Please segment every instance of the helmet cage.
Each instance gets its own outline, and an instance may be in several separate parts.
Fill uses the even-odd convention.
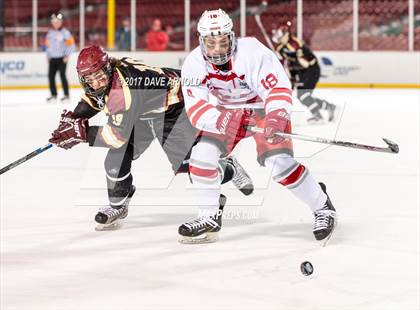
[[[221,9],[216,10],[208,10],[204,11],[199,20],[197,26],[197,30],[199,34],[199,39],[201,51],[205,59],[209,62],[215,65],[222,65],[228,62],[235,52],[237,44],[234,32],[232,31],[233,27],[233,23],[232,20],[226,12]],[[218,55],[212,55],[208,51],[205,42],[205,38],[210,37],[221,36],[219,35],[227,35],[229,40],[229,46],[226,52],[222,54]]]
[[[79,81],[83,88],[86,94],[91,96],[94,97],[104,97],[109,91],[111,87],[112,83],[112,68],[109,62],[108,62],[102,67],[96,71],[97,73],[100,69],[101,70],[106,74],[108,81],[107,85],[96,90],[92,88],[86,80],[86,74],[85,76],[79,75]]]
[[[228,62],[234,53],[235,53],[237,45],[236,43],[236,39],[235,35],[233,31],[228,32],[230,33],[226,33],[224,34],[228,35],[229,41],[229,46],[227,52],[223,54],[211,56],[208,52],[205,43],[205,39],[206,37],[217,36],[215,35],[211,35],[205,36],[199,35],[200,48],[206,60],[215,65],[222,65]],[[223,33],[221,33],[217,35],[223,35]]]
[[[285,36],[292,33],[291,29],[292,25],[291,21],[287,21],[287,22],[283,24],[276,29],[273,29],[272,32],[272,41],[277,44],[281,44],[280,43],[284,36]]]
[[[288,29],[280,28],[278,29],[273,30],[272,37],[272,41],[277,44],[279,44],[280,43],[282,38],[288,33],[287,30]]]

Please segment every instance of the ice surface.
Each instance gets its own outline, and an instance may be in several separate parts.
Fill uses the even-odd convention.
[[[53,148],[1,176],[1,282],[0,309],[7,309],[261,309],[419,309],[419,111],[420,95],[418,90],[323,90],[315,93],[343,106],[343,115],[336,124],[312,127],[298,125],[294,132],[383,146],[382,136],[399,143],[400,153],[396,155],[333,147],[299,141],[295,142],[296,155],[318,178],[326,183],[332,200],[338,210],[339,224],[330,244],[324,248],[318,247],[312,236],[312,216],[307,207],[278,185],[270,181],[270,172],[256,164],[253,141],[243,141],[235,153],[253,177],[257,189],[254,195],[246,198],[230,186],[224,186],[231,219],[226,219],[218,243],[202,245],[182,245],[177,243],[177,229],[180,224],[195,217],[196,213],[187,177],[183,175],[173,178],[168,162],[159,145],[155,144],[133,165],[134,182],[138,188],[124,226],[120,231],[95,232],[93,218],[98,208],[107,202],[103,166],[106,149],[95,149],[82,145],[68,151]],[[46,91],[0,91],[1,140],[0,163],[2,167],[46,143],[51,131],[57,126],[61,109],[75,107],[79,90],[72,90],[73,104],[45,105]],[[305,277],[300,272],[300,263],[306,260],[311,261],[315,270],[313,276]]]

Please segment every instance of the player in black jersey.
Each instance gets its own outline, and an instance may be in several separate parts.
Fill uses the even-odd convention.
[[[327,118],[330,122],[334,120],[336,111],[336,106],[323,99],[317,98],[312,95],[314,89],[320,78],[320,67],[317,58],[309,47],[303,42],[294,36],[291,31],[291,23],[287,21],[286,25],[282,26],[277,29],[273,30],[272,41],[277,44],[276,50],[281,57],[282,62],[285,68],[288,72],[293,86],[297,88],[297,95],[300,101],[308,108],[312,115],[307,122],[313,123],[322,122],[323,118],[320,111],[325,110],[329,113]]]
[[[135,191],[131,169],[132,161],[140,157],[156,137],[168,157],[175,173],[188,172],[188,162],[191,148],[197,139],[197,131],[190,123],[186,114],[181,89],[180,70],[147,66],[131,58],[111,59],[99,46],[90,46],[80,52],[77,62],[77,70],[84,93],[74,111],[63,111],[59,126],[53,133],[50,142],[67,150],[82,142],[88,142],[90,146],[110,148],[104,162],[108,191],[109,207],[101,208],[95,218],[98,230],[115,229],[119,220],[127,216],[129,201]],[[225,182],[232,180],[236,187],[245,194],[250,194],[253,190],[252,181],[234,157],[231,156],[221,160],[220,166]],[[89,126],[88,119],[103,111],[109,117],[106,126]]]

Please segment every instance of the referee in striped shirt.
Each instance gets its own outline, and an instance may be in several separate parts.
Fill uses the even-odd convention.
[[[65,72],[68,60],[70,54],[75,51],[75,41],[69,30],[63,27],[63,15],[59,13],[51,15],[51,22],[52,28],[47,33],[45,43],[47,56],[49,63],[48,78],[49,76],[49,85],[51,96],[47,98],[47,102],[55,102],[57,98],[57,90],[55,80],[56,73],[59,71],[62,83],[64,93],[64,97],[61,98],[61,102],[69,101],[69,87]]]

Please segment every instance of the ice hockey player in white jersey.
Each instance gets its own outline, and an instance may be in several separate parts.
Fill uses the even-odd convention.
[[[217,167],[218,159],[231,152],[239,141],[252,135],[256,142],[258,162],[272,171],[272,179],[281,186],[285,186],[298,198],[308,205],[314,214],[315,220],[313,232],[316,239],[326,243],[330,237],[335,225],[335,210],[327,194],[325,184],[316,182],[309,169],[294,159],[292,141],[275,135],[276,132],[291,132],[290,114],[292,109],[291,85],[281,64],[273,52],[253,37],[237,38],[232,30],[233,24],[231,19],[222,9],[204,12],[199,20],[198,27],[200,45],[188,55],[182,67],[183,91],[188,117],[194,127],[201,130],[201,140],[193,147],[190,162],[190,173],[199,210],[198,218],[179,226],[180,242],[187,243],[211,242],[217,240],[217,233],[222,227],[222,208],[226,199],[221,193],[221,182]],[[254,134],[244,126],[256,126],[264,129],[264,133]],[[216,104],[210,101],[211,95],[218,99]]]

